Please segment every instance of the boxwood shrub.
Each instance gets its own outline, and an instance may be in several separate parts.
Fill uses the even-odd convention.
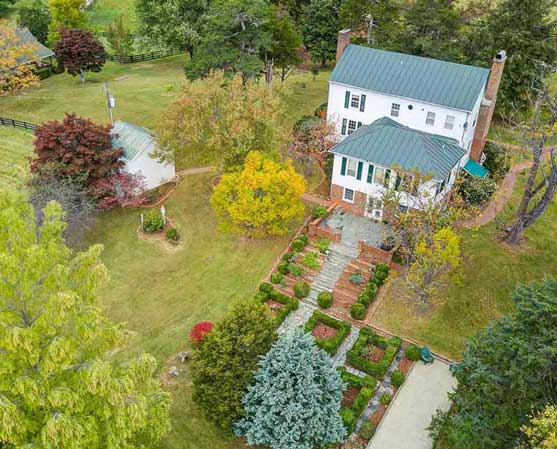
[[[294,293],[296,297],[296,298],[300,299],[304,298],[308,296],[310,290],[310,286],[306,282],[300,281],[301,282],[296,282],[294,285]]]
[[[418,361],[420,358],[420,349],[417,345],[411,344],[406,348],[405,353],[406,358],[412,361]]]
[[[350,315],[353,319],[358,320],[362,320],[365,316],[366,309],[365,305],[357,302],[350,307]]]
[[[397,388],[401,386],[404,382],[405,378],[404,374],[401,371],[397,370],[392,373],[391,378],[391,383],[393,386]]]
[[[313,314],[305,325],[304,330],[310,334],[316,326],[320,322],[327,326],[337,329],[337,333],[332,337],[324,339],[316,337],[315,340],[317,346],[326,351],[329,355],[334,356],[343,341],[348,335],[351,329],[351,325],[348,323],[331,317],[317,310],[315,310]]]
[[[281,272],[276,272],[271,274],[271,283],[275,284],[279,284],[282,282],[283,278],[283,274],[279,273]]]
[[[332,304],[333,300],[333,296],[331,292],[324,291],[319,293],[317,299],[318,305],[322,308],[326,309],[330,307]]]
[[[360,390],[356,396],[350,408],[344,407],[341,410],[341,416],[345,416],[349,417],[354,416],[354,420],[357,421],[357,419],[364,410],[372,398],[377,388],[377,382],[372,376],[365,376],[364,378],[348,372],[345,367],[338,368],[342,379],[349,387],[359,388]],[[350,427],[350,421],[344,421],[346,427],[349,432],[353,432],[354,427]],[[349,410],[353,413],[344,412],[343,414],[342,410]]]
[[[350,408],[342,407],[344,408],[341,408],[339,413],[343,421],[343,422],[349,436],[353,431],[354,431],[356,423],[356,417],[352,409]]]
[[[277,327],[283,322],[290,312],[297,310],[299,306],[299,302],[296,298],[292,298],[274,289],[273,285],[268,283],[262,283],[259,288],[259,292],[255,296],[255,300],[262,303],[272,300],[284,305],[277,313],[275,317],[275,323]]]
[[[370,328],[362,328],[356,341],[351,349],[347,352],[347,360],[350,365],[368,374],[377,378],[382,378],[386,373],[389,367],[393,361],[401,345],[401,340],[398,336],[387,339],[376,334]],[[385,351],[382,358],[379,362],[373,362],[364,357],[364,352],[369,344],[379,347]]]

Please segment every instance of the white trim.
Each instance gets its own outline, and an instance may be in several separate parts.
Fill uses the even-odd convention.
[[[343,201],[353,204],[354,202],[355,193],[356,191],[352,189],[344,187],[343,188]],[[346,198],[346,192],[347,190],[352,192],[352,200]]]

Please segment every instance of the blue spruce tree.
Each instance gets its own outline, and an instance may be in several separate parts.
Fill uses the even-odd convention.
[[[243,400],[245,416],[235,425],[236,434],[247,438],[248,444],[269,446],[274,449],[306,449],[323,448],[330,444],[342,442],[346,435],[346,431],[339,413],[344,386],[339,373],[333,366],[332,359],[322,350],[315,346],[313,337],[299,329],[292,333],[281,337],[259,363],[259,370],[256,374],[254,384],[248,388]]]

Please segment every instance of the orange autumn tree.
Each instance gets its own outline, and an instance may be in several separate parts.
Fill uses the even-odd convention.
[[[39,78],[33,72],[33,64],[29,64],[19,65],[21,59],[36,61],[35,44],[29,43],[21,45],[19,37],[14,29],[6,21],[0,21],[0,95],[5,95],[29,86],[36,85],[39,83]]]
[[[303,215],[304,206],[300,198],[306,189],[306,180],[294,170],[291,161],[281,162],[275,160],[258,152],[250,152],[246,157],[244,167],[239,171],[224,174],[216,188],[211,199],[211,204],[221,221],[220,226],[222,230],[250,237],[260,237],[268,235],[281,235],[287,233],[292,222]]]

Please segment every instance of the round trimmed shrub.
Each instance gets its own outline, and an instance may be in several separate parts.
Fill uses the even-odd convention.
[[[164,227],[164,222],[161,212],[155,209],[152,209],[145,213],[143,217],[143,231],[146,233],[153,233],[161,231]]]
[[[312,212],[312,217],[315,219],[324,217],[327,213],[327,207],[326,207],[322,205],[315,207]]]
[[[371,439],[375,433],[376,429],[376,425],[370,420],[366,420],[361,424],[359,435],[363,438],[367,440]]]
[[[350,310],[350,314],[352,318],[358,320],[362,320],[365,316],[366,308],[363,304],[359,303],[356,303],[351,306]]]
[[[416,345],[411,345],[406,348],[405,352],[405,356],[408,360],[415,361],[419,360],[420,358],[420,348]]]
[[[284,261],[280,263],[277,268],[278,272],[283,275],[287,275],[289,272],[289,262],[285,261]]]
[[[292,254],[294,253],[285,253],[282,257],[282,261],[289,262],[291,261],[294,255]]]
[[[303,275],[304,271],[304,269],[299,265],[295,263],[292,262],[288,264],[287,268],[289,273],[293,275],[295,277],[299,277]]]
[[[320,307],[325,309],[329,308],[332,304],[333,300],[333,294],[329,292],[323,291],[318,294],[317,302]]]
[[[375,388],[377,384],[377,380],[373,377],[369,375],[366,375],[363,379],[362,385],[365,387],[373,389],[375,389]]]
[[[294,293],[296,297],[296,298],[301,299],[306,297],[309,295],[310,287],[306,282],[301,281],[294,284]]]
[[[301,251],[305,248],[306,244],[305,245],[304,241],[299,238],[298,238],[294,240],[292,244],[292,250],[296,252],[300,252]]]
[[[375,298],[376,298],[378,290],[377,284],[374,283],[374,282],[370,282],[366,285],[365,292],[370,298],[372,302]]]
[[[496,182],[491,178],[487,176],[482,178],[464,174],[459,178],[458,187],[458,191],[461,197],[468,203],[472,205],[482,205],[489,201],[496,190],[497,186]]]
[[[279,273],[281,272],[276,272],[271,274],[271,283],[275,284],[279,284],[282,282],[283,278],[283,274]]]
[[[397,370],[392,373],[391,378],[391,383],[393,386],[397,388],[401,386],[404,382],[405,378],[404,374],[401,371]]]
[[[305,244],[303,245],[307,245],[309,243],[309,239],[307,235],[305,234],[301,234],[298,238],[298,240],[302,241]]]
[[[268,294],[261,292],[256,293],[256,294],[254,298],[257,302],[261,302],[262,303],[267,301],[268,299]]]
[[[386,393],[385,393],[381,396],[380,401],[380,403],[385,406],[388,406],[390,403],[392,399],[390,395]]]
[[[274,289],[273,285],[269,283],[265,282],[259,285],[259,291],[268,294],[270,294]]]
[[[166,232],[166,239],[171,242],[173,243],[177,243],[180,239],[180,235],[178,230],[175,228],[168,228]]]
[[[372,299],[366,291],[363,291],[358,297],[357,302],[364,305],[366,307],[367,307],[371,304],[373,300]]]

